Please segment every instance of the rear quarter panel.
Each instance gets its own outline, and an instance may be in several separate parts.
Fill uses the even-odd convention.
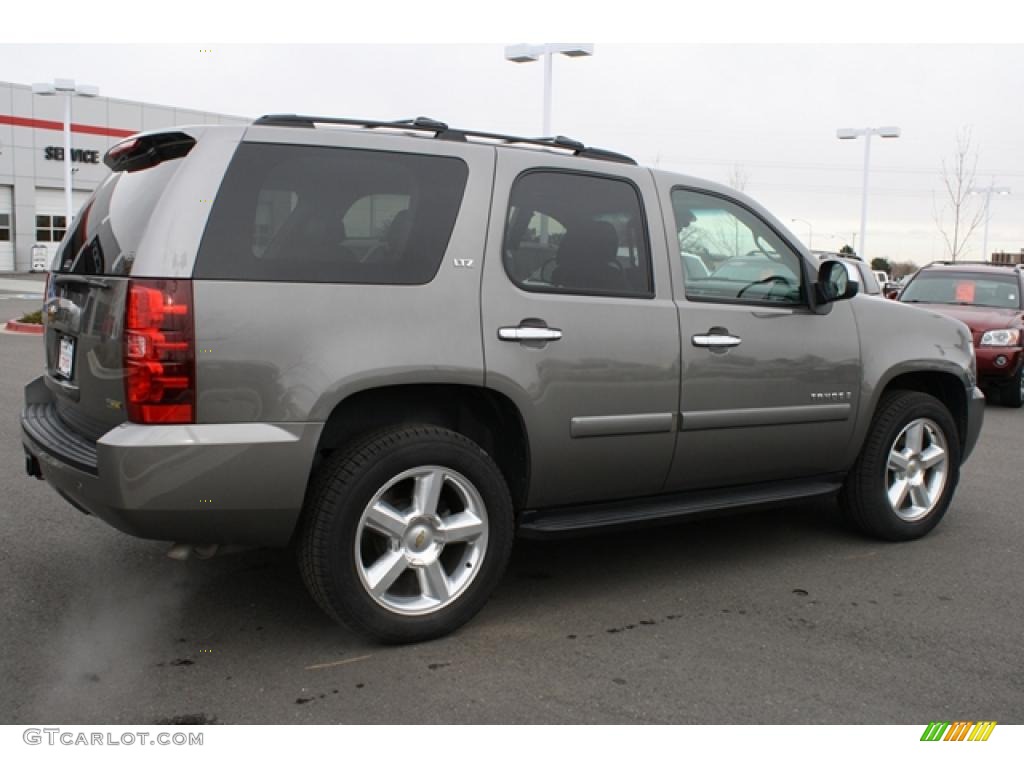
[[[131,277],[186,278],[191,277],[198,249],[211,207],[227,168],[245,129],[239,126],[217,126],[213,127],[186,127],[178,129],[196,138],[197,142],[181,168],[166,187],[147,224],[131,272]]]

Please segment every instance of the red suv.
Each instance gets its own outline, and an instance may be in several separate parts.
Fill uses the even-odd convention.
[[[1024,398],[1024,267],[995,265],[985,262],[935,262],[919,270],[899,295],[899,302],[919,304],[962,321],[970,328],[977,358],[978,385],[986,392],[989,399],[999,398],[1003,405],[1020,408]]]

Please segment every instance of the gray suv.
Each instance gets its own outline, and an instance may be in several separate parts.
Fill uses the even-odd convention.
[[[837,494],[851,522],[872,536],[899,541],[923,536],[944,516],[983,421],[970,332],[962,323],[911,306],[862,298],[841,262],[815,259],[761,206],[725,186],[637,165],[630,158],[563,138],[527,139],[455,129],[424,118],[390,123],[274,114],[243,127],[208,126],[140,134],[110,149],[104,161],[113,171],[84,206],[55,258],[44,304],[46,372],[27,385],[21,422],[28,474],[48,481],[67,502],[131,535],[177,542],[172,552],[209,554],[221,545],[294,545],[309,592],[329,615],[382,642],[413,642],[450,632],[476,614],[502,576],[515,536],[546,536],[674,520],[691,514]]]

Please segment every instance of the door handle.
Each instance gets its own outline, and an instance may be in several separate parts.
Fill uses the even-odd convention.
[[[718,348],[723,348],[736,347],[742,343],[742,338],[728,334],[709,334],[694,335],[692,338],[692,344],[697,347]]]
[[[520,342],[527,341],[542,342],[558,340],[562,338],[562,331],[556,328],[523,326],[516,327],[502,327],[498,329],[498,338],[503,341],[509,341]]]

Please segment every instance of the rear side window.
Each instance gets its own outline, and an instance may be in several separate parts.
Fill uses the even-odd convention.
[[[238,148],[214,204],[198,257],[194,277],[212,279],[379,284],[422,284],[430,281],[438,271],[457,218],[468,175],[467,165],[458,158],[323,147],[246,143]]]
[[[646,298],[653,297],[649,251],[644,218],[638,191],[630,182],[620,179],[553,171],[533,171],[522,175],[513,185],[506,227],[503,256],[507,274],[517,286],[527,291]]]

